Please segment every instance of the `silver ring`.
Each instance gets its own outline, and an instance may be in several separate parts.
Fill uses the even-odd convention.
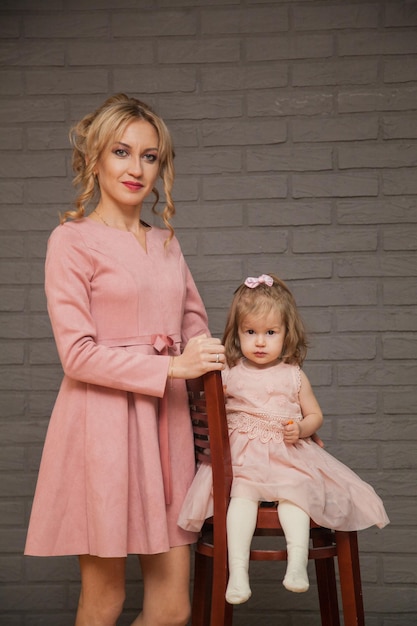
[[[219,354],[217,354],[216,357],[216,363],[219,363]]]

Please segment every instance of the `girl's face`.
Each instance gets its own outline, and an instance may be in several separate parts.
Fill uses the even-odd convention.
[[[101,198],[100,205],[108,209],[141,206],[144,199],[151,193],[159,174],[158,143],[158,135],[154,127],[147,120],[135,120],[128,124],[119,140],[111,143],[103,152],[99,159],[95,170],[99,181]]]
[[[276,364],[280,359],[282,353],[286,332],[286,328],[281,315],[277,310],[271,310],[267,315],[261,316],[254,316],[250,314],[243,319],[239,327],[238,332],[242,354],[247,358],[249,364],[256,368],[265,368]]]

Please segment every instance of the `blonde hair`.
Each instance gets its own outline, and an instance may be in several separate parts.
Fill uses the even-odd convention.
[[[297,308],[295,300],[287,285],[279,278],[273,274],[268,274],[273,280],[271,287],[264,283],[260,283],[256,287],[250,288],[243,283],[236,290],[229,310],[222,342],[225,347],[226,359],[229,367],[235,366],[242,356],[238,331],[243,321],[248,315],[265,316],[272,310],[278,312],[282,317],[282,321],[285,325],[286,331],[281,358],[283,362],[302,366],[307,350],[306,334],[303,322]]]
[[[163,120],[146,104],[135,98],[119,93],[109,98],[95,111],[87,115],[70,129],[70,140],[73,147],[72,165],[75,175],[72,183],[81,189],[75,201],[75,210],[66,211],[61,217],[61,224],[68,219],[78,219],[84,216],[87,204],[99,190],[98,183],[94,174],[95,167],[103,151],[109,144],[120,136],[130,122],[137,120],[146,120],[156,129],[159,141],[158,151],[159,159],[159,175],[163,182],[166,204],[161,214],[155,209],[159,199],[159,191],[154,187],[152,191],[155,197],[152,209],[154,213],[161,216],[165,225],[171,231],[168,240],[172,239],[174,230],[170,222],[175,213],[175,208],[172,196],[172,189],[174,181],[174,151],[171,136]]]

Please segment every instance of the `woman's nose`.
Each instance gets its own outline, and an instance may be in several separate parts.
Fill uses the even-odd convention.
[[[139,177],[142,173],[142,163],[140,157],[137,158],[133,159],[132,159],[129,164],[129,173],[135,177]]]

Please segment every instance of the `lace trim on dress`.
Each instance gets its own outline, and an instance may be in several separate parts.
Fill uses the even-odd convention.
[[[283,441],[284,424],[290,419],[294,421],[301,421],[302,416],[270,414],[268,413],[249,413],[242,411],[230,413],[227,416],[229,432],[237,429],[240,433],[246,433],[249,439],[259,438],[263,444],[272,440],[278,443]]]

